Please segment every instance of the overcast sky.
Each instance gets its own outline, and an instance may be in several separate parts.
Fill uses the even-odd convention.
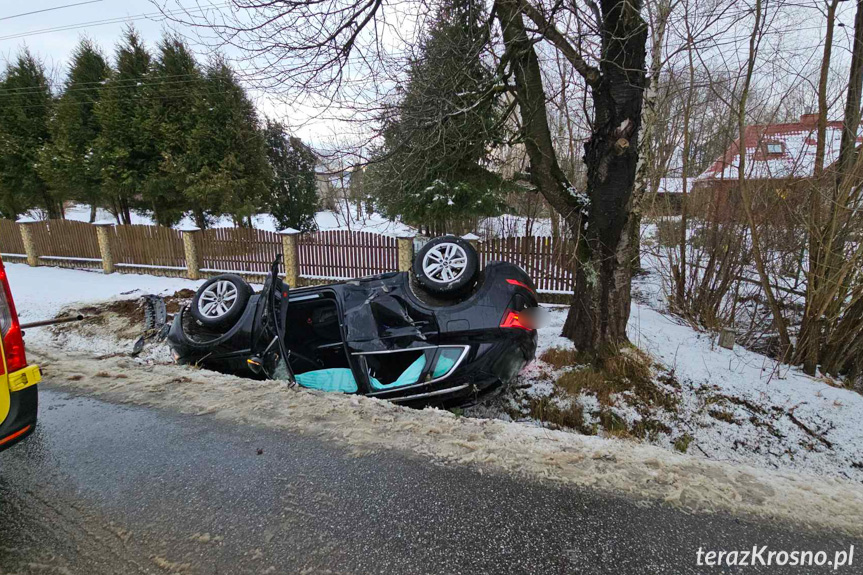
[[[0,59],[13,58],[25,45],[44,62],[49,72],[59,83],[65,77],[69,57],[78,41],[85,36],[95,41],[107,56],[112,57],[115,44],[125,27],[131,22],[152,50],[169,23],[163,20],[157,7],[149,0],[0,0]],[[304,110],[294,105],[287,107],[276,99],[251,89],[250,95],[263,115],[280,120],[291,126],[294,132],[313,145],[318,145],[339,135],[344,138],[344,127],[332,119],[308,121],[313,109]],[[818,46],[824,20],[810,9],[796,14],[796,18],[784,18],[787,22],[770,37],[784,45],[780,53],[791,54],[791,44],[796,44],[810,65],[817,64],[820,53]],[[853,1],[841,4],[839,20],[847,26],[837,30],[837,49],[834,58],[840,62],[847,57],[847,37],[853,25]],[[159,0],[170,9],[181,6],[196,6],[196,0]],[[212,4],[223,7],[222,0],[198,0],[203,5]],[[748,33],[741,33],[736,43],[745,48]],[[180,29],[181,33],[194,37],[193,31]],[[204,53],[204,48],[192,45],[199,55]],[[802,4],[814,5],[817,0],[804,0]],[[723,48],[721,55],[727,59],[729,50]],[[840,68],[840,77],[848,74]]]
[[[43,61],[49,73],[60,83],[65,76],[70,55],[82,37],[88,37],[97,43],[107,57],[113,58],[114,47],[127,24],[133,24],[145,42],[152,50],[166,28],[175,24],[164,21],[157,7],[148,0],[0,0],[0,57],[4,61],[14,58],[21,48],[26,47]],[[262,114],[279,119],[295,126],[295,132],[309,142],[327,138],[333,127],[326,124],[306,124],[300,112],[286,110],[284,106],[253,89],[250,94]],[[203,51],[192,45],[199,54]],[[190,1],[187,5],[195,5]]]

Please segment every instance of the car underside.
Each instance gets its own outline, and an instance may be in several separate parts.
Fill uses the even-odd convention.
[[[411,405],[458,405],[474,402],[482,395],[512,381],[520,370],[535,357],[536,333],[533,323],[538,304],[532,281],[520,267],[504,262],[489,263],[481,273],[477,269],[456,289],[451,289],[453,279],[463,279],[457,267],[430,279],[416,269],[435,258],[419,253],[412,272],[395,272],[327,285],[290,289],[277,277],[275,264],[262,292],[253,294],[238,276],[218,276],[200,287],[194,301],[176,315],[167,338],[177,362],[248,377],[288,380],[306,388],[371,396]],[[468,243],[456,238],[439,238],[440,254],[450,249],[452,262],[477,256]],[[438,279],[447,289],[435,289],[434,280]]]

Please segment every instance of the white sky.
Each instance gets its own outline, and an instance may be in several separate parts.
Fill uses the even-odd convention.
[[[169,22],[163,22],[156,6],[149,0],[0,0],[0,59],[12,59],[21,47],[26,46],[45,63],[46,67],[58,82],[64,79],[69,56],[81,37],[85,36],[95,41],[107,56],[113,56],[114,46],[125,26],[131,22],[152,50]],[[761,66],[773,66],[772,77],[789,77],[800,72],[798,66],[809,68],[817,63],[820,53],[818,47],[823,21],[811,8],[819,0],[803,0],[802,5],[810,6],[793,12],[794,17],[786,19],[770,37],[771,42],[781,43],[780,58],[768,59]],[[313,106],[287,108],[275,98],[250,89],[250,95],[263,115],[280,120],[291,126],[295,133],[314,146],[344,139],[347,129],[330,115],[329,119],[309,120],[314,114]],[[848,35],[853,25],[853,2],[843,2],[838,19],[847,26],[837,30],[835,59],[839,62],[847,59]],[[734,25],[723,33],[734,36],[727,47],[713,54],[734,60],[745,43],[746,34],[731,34]],[[171,9],[178,5],[195,6],[195,0],[160,0]],[[839,78],[845,77],[847,73],[839,64]],[[201,55],[205,50],[191,43],[194,50]],[[179,30],[189,37],[195,36],[192,30]],[[209,0],[203,4],[220,4],[219,0]]]
[[[59,83],[65,77],[70,55],[82,37],[87,37],[96,42],[106,56],[112,60],[115,45],[127,24],[132,23],[153,53],[163,31],[174,25],[160,18],[158,7],[148,0],[0,0],[0,59],[4,62],[15,57],[21,48],[28,47],[32,53],[43,61],[49,74]],[[280,103],[254,90],[250,90],[250,95],[263,115],[280,120],[296,127],[294,131],[305,140],[313,144],[332,135],[335,130],[331,122],[305,122],[309,112],[289,111]],[[199,55],[204,51],[190,42],[193,48]],[[191,1],[183,4],[193,5]]]

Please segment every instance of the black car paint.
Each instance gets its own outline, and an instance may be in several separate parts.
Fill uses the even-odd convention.
[[[289,290],[278,281],[276,297],[280,299],[289,293],[288,303],[317,298],[332,300],[337,307],[344,350],[361,393],[407,404],[463,404],[513,379],[520,369],[535,357],[537,331],[518,328],[501,328],[500,324],[509,309],[537,306],[536,294],[529,276],[520,267],[504,262],[494,262],[487,265],[473,293],[461,302],[445,305],[434,305],[423,301],[414,292],[409,272],[394,272],[335,284]],[[185,307],[174,319],[168,338],[178,362],[248,377],[262,377],[250,370],[247,360],[264,352],[275,335],[261,321],[266,305],[260,293],[252,296],[242,317],[227,333],[208,343],[195,343],[184,331]],[[419,383],[386,390],[375,390],[371,388],[361,357],[366,354],[425,349],[439,346],[470,346],[451,373],[443,379],[430,381],[428,373],[436,358],[429,361]]]

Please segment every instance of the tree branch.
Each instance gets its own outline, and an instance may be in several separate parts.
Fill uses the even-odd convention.
[[[519,5],[524,14],[537,25],[540,34],[549,41],[562,53],[575,69],[591,87],[598,85],[601,78],[600,71],[586,62],[575,48],[557,28],[549,21],[545,17],[542,12],[526,0],[520,0]]]

